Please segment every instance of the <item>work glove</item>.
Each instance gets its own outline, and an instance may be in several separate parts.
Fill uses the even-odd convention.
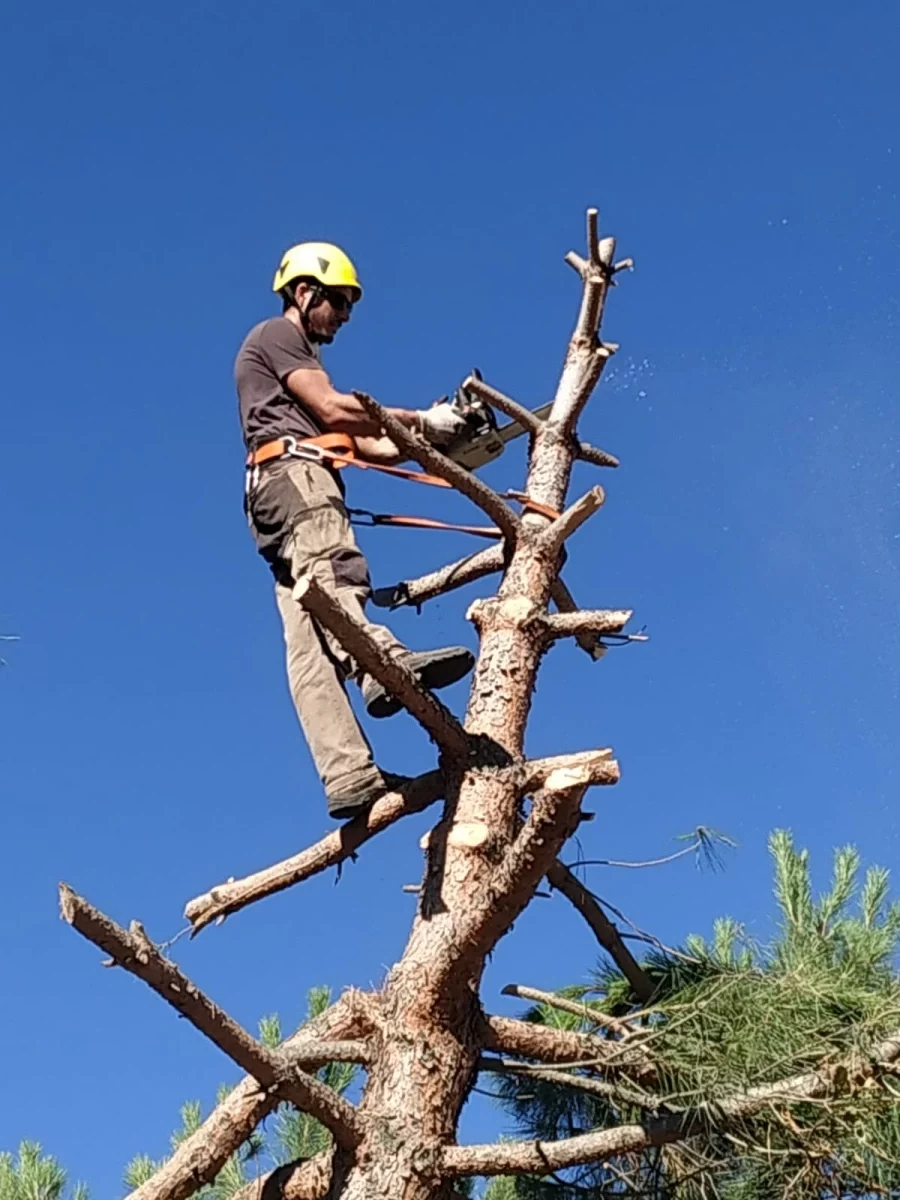
[[[446,400],[435,403],[431,408],[424,410],[417,410],[417,429],[431,443],[439,446],[450,444],[467,426],[466,418]]]

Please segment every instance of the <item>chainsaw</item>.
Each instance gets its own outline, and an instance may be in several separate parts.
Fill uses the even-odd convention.
[[[466,427],[442,450],[449,458],[470,471],[475,471],[498,458],[504,451],[508,443],[526,432],[523,426],[515,420],[499,425],[495,411],[479,397],[469,392],[461,385],[455,392],[449,403],[466,420]],[[540,419],[545,418],[552,405],[547,404],[535,410],[533,415]],[[471,376],[480,380],[482,376],[478,370],[474,369]]]

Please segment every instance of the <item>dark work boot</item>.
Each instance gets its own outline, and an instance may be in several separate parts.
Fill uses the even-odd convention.
[[[449,686],[461,679],[473,669],[475,658],[471,651],[464,647],[457,646],[437,650],[412,653],[398,660],[416,675],[425,690],[433,691]],[[401,710],[402,704],[379,683],[370,677],[363,688],[363,697],[368,714],[374,718],[386,718]]]
[[[349,820],[368,810],[376,801],[389,792],[399,790],[411,777],[380,770],[375,778],[350,791],[327,796],[327,806],[329,815],[337,820]]]

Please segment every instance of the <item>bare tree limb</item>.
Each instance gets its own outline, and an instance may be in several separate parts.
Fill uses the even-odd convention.
[[[497,1074],[514,1074],[602,1096],[651,1111],[657,1111],[662,1105],[661,1098],[641,1092],[620,1083],[597,1079],[589,1076],[572,1074],[566,1071],[485,1056],[479,1060],[479,1071],[490,1072]]]
[[[590,635],[599,636],[606,634],[619,633],[633,616],[633,610],[579,610],[572,613],[558,614],[549,614],[543,618],[544,631],[552,640],[570,636]]]
[[[413,779],[400,790],[381,797],[368,811],[330,833],[314,845],[285,860],[241,879],[230,880],[189,901],[184,911],[195,935],[214,920],[222,919],[256,901],[279,892],[355,856],[356,851],[371,838],[403,817],[422,811],[444,796],[442,772],[433,771]],[[618,781],[619,770],[610,750],[600,749],[534,760],[500,769],[513,771],[519,778],[519,786],[523,795],[541,786],[548,774],[560,767],[576,765],[589,767],[591,784],[604,785]]]
[[[595,466],[617,468],[621,465],[617,457],[588,443],[578,441],[577,458]]]
[[[621,1040],[612,1040],[590,1033],[553,1028],[549,1026],[504,1017],[488,1016],[482,1046],[499,1054],[512,1055],[546,1064],[570,1064],[590,1062],[605,1074],[625,1074],[629,1079],[650,1085],[656,1083],[658,1075],[645,1047],[626,1043]]]
[[[452,1175],[543,1174],[679,1141],[712,1129],[722,1131],[775,1103],[783,1104],[832,1099],[855,1093],[877,1074],[883,1064],[893,1064],[900,1056],[900,1034],[900,1029],[872,1050],[866,1062],[828,1063],[817,1070],[749,1089],[681,1112],[649,1117],[641,1124],[624,1125],[558,1141],[542,1141],[447,1147],[443,1154],[443,1168]]]
[[[308,1112],[328,1128],[338,1145],[353,1150],[363,1137],[363,1125],[355,1108],[318,1080],[289,1062],[281,1052],[268,1050],[222,1010],[180,971],[174,963],[162,956],[137,922],[127,932],[63,883],[59,886],[62,917],[87,939],[108,953],[114,962],[145,982],[265,1088],[296,1105],[301,1111]]]
[[[196,934],[213,920],[220,919],[258,900],[288,888],[352,857],[365,842],[403,817],[423,810],[444,796],[442,772],[433,771],[417,777],[398,790],[381,797],[369,810],[329,833],[317,843],[289,858],[244,878],[220,884],[188,902],[184,911]]]
[[[280,1098],[261,1089],[258,1081],[252,1076],[245,1076],[213,1111],[196,1132],[179,1144],[170,1158],[162,1164],[149,1180],[129,1195],[128,1200],[186,1200],[215,1178],[230,1157],[250,1136],[262,1120],[275,1108]],[[354,1061],[343,1056],[333,1059],[329,1056],[335,1046],[365,1045],[361,1042],[334,1042],[333,1038],[356,1038],[368,1030],[358,992],[346,992],[325,1012],[302,1027],[279,1048],[298,1066],[312,1071],[331,1061]],[[329,1057],[319,1057],[319,1049],[328,1053]]]
[[[524,985],[508,984],[502,990],[502,995],[508,995],[546,1005],[568,1013],[598,1026],[606,1027],[620,1034],[631,1032],[628,1024],[620,1019],[601,1012],[585,1004],[539,989]]]
[[[502,1054],[513,1054],[525,1058],[559,1063],[589,1060],[607,1060],[614,1056],[616,1064],[622,1064],[622,1054],[614,1054],[616,1045],[592,1034],[551,1028],[547,1026],[505,1017],[491,1015],[486,1017],[483,1038],[485,1049]]]
[[[632,955],[623,941],[616,926],[609,919],[598,902],[571,870],[560,862],[555,862],[547,873],[548,882],[569,900],[583,917],[598,940],[625,976],[638,999],[643,1003],[649,1002],[654,993],[653,982]]]
[[[355,620],[332,595],[322,589],[313,575],[304,575],[294,584],[293,595],[340,644],[364,670],[385,687],[418,721],[440,747],[456,757],[466,757],[468,748],[466,734],[456,719],[435,696],[423,688],[415,675],[403,662],[391,657],[369,634],[365,627]]]
[[[512,545],[518,535],[519,519],[512,509],[489,487],[481,480],[410,431],[369,396],[360,392],[353,392],[355,396],[374,420],[378,421],[387,435],[406,456],[421,465],[425,471],[441,478],[483,510]]]
[[[544,418],[538,416],[517,401],[470,374],[463,382],[462,386],[465,390],[473,393],[492,407],[498,409],[517,423],[532,436],[538,432],[545,423]],[[588,443],[578,441],[576,453],[578,458],[597,466],[616,468],[620,465],[619,460],[613,455]]]
[[[566,540],[576,532],[579,527],[603,505],[605,498],[604,489],[598,485],[594,487],[575,502],[542,532],[540,539],[542,548],[549,553],[558,552]]]
[[[577,826],[581,801],[592,780],[592,769],[585,763],[558,768],[550,773],[533,798],[531,809],[521,830],[496,870],[492,889],[497,897],[514,897],[523,889],[531,891],[553,861],[558,851]]]
[[[478,396],[482,400],[493,408],[498,409],[517,423],[528,433],[533,435],[542,427],[543,420],[518,402],[489,385],[474,375],[469,375],[461,385],[464,390]]]
[[[429,600],[504,569],[505,563],[505,550],[503,544],[498,544],[456,561],[417,578],[400,582],[392,588],[376,589],[372,599],[381,607],[395,608],[405,606],[417,607]]]

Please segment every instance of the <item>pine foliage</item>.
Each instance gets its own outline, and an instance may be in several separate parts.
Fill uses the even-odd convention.
[[[88,1190],[82,1185],[76,1185],[71,1191],[67,1191],[67,1173],[53,1156],[43,1155],[41,1146],[38,1142],[22,1141],[15,1156],[10,1152],[0,1153],[0,1200],[89,1200]]]
[[[622,1073],[607,1097],[528,1077],[499,1075],[491,1082],[515,1122],[516,1136],[549,1140],[640,1120],[650,1114],[688,1109],[827,1065],[849,1063],[900,1027],[900,989],[895,958],[900,938],[900,904],[889,902],[889,872],[875,866],[859,884],[860,860],[852,846],[836,851],[831,884],[824,896],[814,897],[807,851],[797,851],[788,833],[779,830],[770,839],[780,926],[771,946],[754,945],[729,917],[716,922],[710,940],[690,936],[679,954],[654,953],[642,964],[657,984],[655,1002],[635,1024],[628,1043],[652,1061],[656,1076],[651,1087]],[[489,1188],[490,1200],[582,1200],[586,1197],[641,1196],[672,1200],[799,1200],[900,1195],[900,1076],[887,1073],[826,1103],[773,1104],[735,1128],[719,1133],[712,1117],[708,1132],[682,1143],[548,1178],[495,1181]],[[604,968],[589,986],[566,990],[600,1012],[624,1017],[638,1009],[624,978]],[[527,1013],[528,1019],[566,1028],[592,1028],[590,1023],[541,1005]]]

